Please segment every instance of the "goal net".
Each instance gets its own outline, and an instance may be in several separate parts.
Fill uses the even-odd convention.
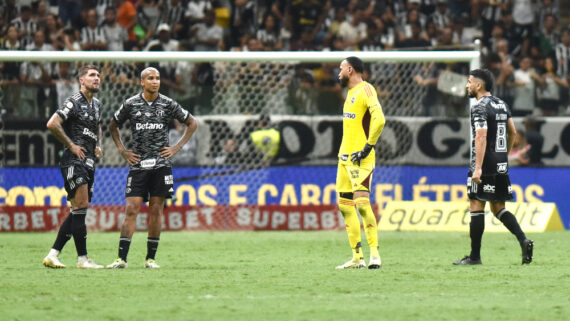
[[[342,134],[342,108],[346,91],[338,83],[338,66],[343,59],[352,55],[360,57],[366,63],[365,79],[375,86],[387,120],[384,132],[376,147],[377,165],[371,186],[382,184],[397,184],[401,179],[400,165],[417,163],[413,155],[398,152],[404,147],[413,143],[404,123],[412,124],[417,116],[443,116],[448,114],[449,101],[431,101],[430,91],[437,90],[436,84],[424,85],[430,78],[438,75],[434,71],[463,73],[479,66],[479,52],[471,51],[341,52],[58,52],[20,52],[17,56],[9,52],[0,52],[0,61],[20,62],[37,61],[49,65],[55,76],[61,62],[69,62],[72,74],[83,63],[93,63],[101,67],[102,85],[98,96],[103,106],[104,158],[99,162],[92,205],[113,208],[123,206],[127,169],[126,163],[117,152],[108,130],[109,121],[124,99],[141,92],[139,74],[144,67],[154,66],[160,69],[162,81],[161,93],[173,98],[190,111],[199,120],[199,129],[177,158],[174,165],[175,197],[169,204],[178,206],[263,205],[334,205],[336,201],[335,185],[337,154]],[[34,197],[18,195],[5,200],[22,205],[61,205],[65,200],[57,164],[62,146],[42,127],[23,129],[38,135],[46,142],[42,155],[21,160],[4,161],[4,167],[15,169],[28,166],[48,166],[20,171],[17,176],[18,186],[29,186]],[[278,151],[269,152],[263,147],[272,144],[271,137],[262,137],[257,143],[253,142],[252,131],[274,128],[279,134]],[[464,88],[464,84],[443,84],[450,91],[449,98],[457,107],[453,117],[467,112],[468,99],[460,94],[454,96],[452,87]],[[47,120],[57,106],[57,98],[43,103],[39,114]],[[130,127],[125,123],[120,132],[127,147],[130,142]],[[172,124],[171,140],[177,140],[181,132]],[[52,191],[36,195],[33,189],[39,187]],[[4,131],[15,133],[22,129],[8,127]],[[53,86],[51,95],[57,95],[58,86]]]

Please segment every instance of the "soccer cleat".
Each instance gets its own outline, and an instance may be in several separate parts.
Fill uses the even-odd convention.
[[[351,259],[342,265],[337,266],[336,269],[355,269],[366,268],[366,264],[364,260],[363,260],[359,262]]]
[[[522,264],[528,264],[532,262],[533,258],[533,252],[534,244],[533,240],[527,239],[525,239],[521,245],[522,249]]]
[[[86,269],[100,269],[104,268],[103,265],[96,264],[93,260],[86,256],[83,256],[78,258],[77,268]]]
[[[50,255],[49,255],[45,257],[42,262],[45,267],[54,268],[66,268],[66,267],[60,260],[58,256]]]
[[[112,263],[106,266],[106,268],[114,269],[118,269],[127,268],[128,266],[127,262],[123,260],[120,258],[118,258]]]
[[[465,257],[459,260],[453,262],[453,265],[478,265],[482,264],[482,263],[481,259],[474,260],[469,256],[465,256]]]
[[[370,257],[370,260],[368,265],[368,269],[377,269],[381,268],[382,262],[381,264],[381,259],[378,255],[378,257]]]
[[[161,267],[156,263],[154,259],[147,259],[144,264],[144,267],[147,268],[154,268],[156,269]]]

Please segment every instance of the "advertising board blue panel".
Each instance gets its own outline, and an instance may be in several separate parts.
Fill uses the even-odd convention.
[[[336,173],[336,166],[283,166],[247,171],[226,169],[174,168],[173,172],[175,180],[175,197],[173,201],[176,205],[253,204],[311,205],[332,204],[337,203],[334,188]],[[371,185],[371,199],[373,203],[382,205],[391,200],[417,200],[450,201],[466,200],[465,189],[467,169],[463,167],[443,167],[392,166],[386,168],[377,166]],[[528,202],[540,201],[556,203],[566,229],[570,228],[570,205],[567,183],[570,179],[570,168],[521,168],[510,168],[512,184],[516,200]],[[39,193],[49,187],[61,188],[64,184],[59,168],[10,168],[0,169],[0,204],[13,205],[42,205],[55,204],[53,200]],[[124,205],[124,189],[128,168],[110,168],[100,167],[96,173],[95,192],[93,196],[92,205]]]

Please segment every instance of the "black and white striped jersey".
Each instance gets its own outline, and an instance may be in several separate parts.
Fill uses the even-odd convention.
[[[133,150],[137,154],[141,156],[141,161],[130,168],[133,170],[144,170],[153,169],[166,166],[171,166],[171,161],[160,157],[161,148],[169,147],[169,124],[174,118],[183,123],[190,117],[190,113],[179,105],[176,101],[166,96],[160,94],[155,101],[150,103],[145,100],[140,93],[124,101],[119,110],[115,112],[114,117],[115,121],[120,125],[129,120],[132,134],[131,146],[126,148]]]
[[[99,125],[101,120],[101,111],[102,113],[101,102],[93,96],[91,104],[81,92],[77,92],[65,100],[56,112],[63,120],[63,127],[66,134],[74,143],[86,149],[85,153],[86,159],[83,163],[94,169],[95,154],[94,153],[98,138]],[[82,162],[66,147],[60,163],[61,166],[67,166],[75,163]]]
[[[482,166],[482,175],[508,174],[508,119],[511,118],[511,113],[507,104],[500,99],[494,96],[483,96],[475,105],[471,107],[471,138],[470,169],[472,173],[475,168],[476,153],[475,146],[476,129],[487,129],[487,135],[486,148]]]

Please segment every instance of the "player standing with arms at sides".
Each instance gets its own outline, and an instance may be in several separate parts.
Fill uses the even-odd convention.
[[[165,198],[171,198],[174,191],[171,158],[178,153],[190,138],[197,128],[197,123],[193,116],[175,101],[159,93],[160,83],[160,75],[157,69],[150,67],[141,71],[141,84],[143,92],[125,100],[112,119],[110,126],[110,132],[121,156],[128,162],[130,169],[127,179],[126,190],[126,216],[121,228],[118,258],[106,268],[127,268],[127,257],[131,241],[136,225],[136,218],[143,202],[149,202],[150,219],[148,228],[147,253],[144,265],[147,268],[160,268],[155,260],[161,229],[161,219]],[[173,118],[187,125],[181,138],[173,145],[169,146],[169,125]],[[132,132],[132,150],[128,150],[122,143],[118,126],[122,125],[126,120],[130,120],[130,128]]]
[[[467,189],[470,205],[471,220],[470,224],[471,254],[452,263],[456,265],[473,265],[482,264],[480,253],[481,243],[485,223],[484,218],[486,202],[489,202],[491,211],[518,240],[522,250],[522,264],[532,263],[534,242],[527,239],[514,215],[505,209],[505,201],[513,199],[511,186],[508,171],[508,153],[512,148],[517,134],[510,110],[504,101],[491,95],[490,91],[494,81],[491,72],[485,69],[477,69],[470,72],[466,87],[470,97],[478,99],[476,104],[472,106],[470,111],[471,125],[471,148],[470,169],[468,174]]]
[[[58,140],[64,144],[65,149],[59,165],[64,179],[64,186],[71,204],[71,213],[61,225],[53,246],[43,261],[44,266],[52,268],[66,268],[59,258],[59,254],[69,239],[73,236],[78,256],[77,268],[103,268],[103,266],[95,263],[87,256],[86,242],[87,232],[85,221],[88,204],[92,197],[95,169],[95,158],[102,158],[103,154],[100,145],[102,140],[101,122],[101,102],[92,96],[100,90],[100,74],[98,68],[93,65],[87,65],[80,68],[79,73],[80,91],[67,98],[50,119],[46,126]]]
[[[353,254],[353,258],[336,269],[367,268],[361,248],[361,232],[360,221],[357,214],[357,209],[362,219],[370,250],[369,269],[376,269],[381,267],[381,261],[378,248],[378,240],[377,221],[371,207],[369,198],[372,173],[375,167],[375,154],[374,147],[380,136],[385,124],[385,118],[374,87],[362,79],[364,68],[363,62],[358,57],[349,57],[341,62],[339,76],[341,84],[349,89],[343,108],[343,134],[339,154],[336,187],[338,194],[338,206],[344,218],[349,241]]]

